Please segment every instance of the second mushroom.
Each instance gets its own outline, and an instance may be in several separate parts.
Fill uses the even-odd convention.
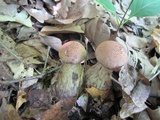
[[[126,51],[124,47],[119,43],[115,41],[108,40],[108,41],[103,42],[96,48],[95,53],[96,58],[98,62],[94,65],[88,69],[85,75],[86,81],[86,88],[87,92],[91,94],[92,96],[97,97],[102,97],[99,99],[103,100],[108,96],[111,89],[112,84],[111,80],[112,76],[112,71],[119,71],[122,66],[126,64],[128,60],[128,56]],[[97,95],[95,95],[92,89],[93,87],[100,91],[99,93],[101,94]]]

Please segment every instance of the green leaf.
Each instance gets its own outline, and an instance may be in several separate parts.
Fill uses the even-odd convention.
[[[139,17],[154,16],[160,14],[160,0],[133,0],[133,3],[132,3],[130,8],[131,12],[129,16],[129,18],[133,17],[134,16]]]
[[[98,0],[96,1],[100,4],[107,10],[113,14],[116,15],[116,10],[114,6],[110,0]]]

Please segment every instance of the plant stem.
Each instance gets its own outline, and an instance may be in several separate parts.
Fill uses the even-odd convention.
[[[128,11],[133,2],[133,0],[131,0],[131,1],[125,13],[122,18],[122,20],[121,20],[119,25],[117,31],[118,32],[121,26],[122,25],[127,22],[129,20],[128,18],[127,21],[126,20],[123,24],[123,22]],[[116,34],[116,36],[117,36],[117,35]]]

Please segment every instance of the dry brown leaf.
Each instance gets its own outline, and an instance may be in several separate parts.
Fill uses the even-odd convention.
[[[57,10],[58,15],[63,19],[67,18],[68,13],[69,9],[71,6],[71,0],[61,0],[61,2],[57,4],[57,8],[54,10]]]
[[[9,80],[13,79],[13,76],[11,72],[7,66],[6,64],[2,63],[0,63],[0,80]]]
[[[36,50],[40,52],[42,59],[43,60],[47,59],[46,58],[46,51],[47,53],[46,46],[38,39],[29,39],[29,40],[22,42],[28,46],[34,47]],[[57,65],[57,61],[53,59],[49,56],[48,59],[48,63],[54,67],[58,66]],[[29,60],[31,60],[30,58]]]
[[[26,45],[22,43],[18,44],[17,44],[15,48],[16,51],[19,55],[20,56],[23,58],[25,63],[28,64],[42,64],[41,60],[39,59],[42,58],[42,57],[39,51],[33,47]]]
[[[150,86],[148,86],[139,81],[134,88],[130,96],[131,96],[132,99],[136,106],[141,107],[143,107],[145,103],[149,96],[150,92]]]
[[[49,46],[57,51],[59,51],[60,46],[62,45],[62,41],[58,38],[53,36],[41,36],[40,38],[41,42],[48,46]]]
[[[127,65],[123,66],[125,67],[122,67],[119,73],[119,79],[118,80],[121,86],[123,91],[127,93],[126,94],[130,95],[138,80],[138,74],[135,68],[131,66]]]
[[[75,103],[76,102],[76,98],[72,98],[70,99],[66,99],[58,101],[58,102],[49,109],[43,112],[36,117],[37,120],[69,120],[67,119],[68,117],[68,113],[71,109]]]
[[[31,107],[39,109],[37,108],[41,109],[39,108],[43,109],[47,109],[50,108],[52,100],[52,98],[50,92],[44,90],[36,89],[37,90],[33,90],[29,91],[28,95],[28,99]]]
[[[71,18],[69,19],[76,17],[74,16],[79,16],[79,18],[91,18],[89,19],[94,18],[99,14],[99,12],[94,4],[90,2],[92,1],[88,0],[78,0],[75,2],[76,3],[72,5],[68,12],[68,14],[67,18]]]
[[[151,119],[152,120],[159,120],[160,118],[160,107],[156,108],[158,109],[152,110],[148,108],[147,111]]]
[[[153,33],[151,35],[153,38],[153,40],[156,45],[156,49],[157,53],[159,53],[160,55],[160,29],[156,29],[158,28],[154,29]]]
[[[96,47],[101,43],[104,41],[108,40],[110,37],[110,30],[108,26],[106,26],[108,25],[104,23],[100,17],[98,17],[96,18],[91,20],[86,23],[86,27],[85,32],[86,37],[88,38],[91,43],[94,43],[92,44]]]
[[[133,118],[135,120],[151,120],[149,115],[148,114],[146,110],[143,111],[134,115]],[[152,118],[152,120],[153,120],[153,119]]]
[[[6,101],[3,97],[2,102],[2,104],[0,108],[0,120],[23,120],[21,118],[16,111],[13,106],[14,105],[9,104],[8,105]]]
[[[4,62],[15,59],[13,55],[12,53],[11,55],[11,52],[15,54],[16,55],[17,54],[14,48],[16,43],[15,43],[13,39],[11,38],[6,34],[3,34],[5,33],[1,30],[3,29],[0,29],[0,55],[1,53],[0,57],[0,61],[3,62]]]
[[[48,13],[44,8],[40,10],[27,7],[24,7],[25,10],[33,17],[39,21],[39,22],[44,23],[44,21],[49,19],[53,17],[53,16]]]
[[[75,32],[80,33],[84,33],[84,32],[81,28],[81,26],[76,26],[69,25],[65,26],[58,26],[54,27],[50,26],[45,26],[41,29],[40,34],[40,35],[45,36],[45,35],[49,35],[57,33],[77,33]]]
[[[142,111],[146,109],[147,107],[144,103],[142,107],[140,107],[136,106],[133,102],[131,103],[125,103],[123,104],[121,109],[120,112],[120,117],[123,119],[128,117],[135,113],[141,112]]]
[[[26,92],[23,90],[19,90],[17,96],[16,106],[16,110],[17,112],[22,105],[23,104],[27,101],[26,98]]]

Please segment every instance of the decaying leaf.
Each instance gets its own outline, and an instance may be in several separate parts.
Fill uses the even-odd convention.
[[[48,46],[49,46],[57,51],[59,51],[60,46],[62,45],[62,41],[58,38],[53,36],[41,36],[40,38],[41,42]]]
[[[159,53],[160,55],[160,29],[154,29],[154,30],[151,36],[153,37],[153,40],[156,45],[156,49],[157,53]]]
[[[145,103],[149,96],[150,92],[150,87],[146,85],[139,81],[136,85],[132,92],[130,96],[131,96],[132,100],[135,104],[136,106],[140,107],[144,106]]]
[[[106,26],[108,25],[104,23],[100,17],[98,17],[96,18],[91,20],[86,23],[86,27],[85,32],[86,37],[88,38],[91,43],[94,43],[92,44],[96,47],[101,43],[104,41],[108,40],[110,37],[110,30],[108,26]]]
[[[12,119],[17,120],[23,120],[21,118],[16,111],[13,106],[14,105],[9,104],[8,105],[6,101],[3,97],[2,102],[2,104],[0,108],[0,119],[3,120],[14,120]]]
[[[28,94],[28,100],[31,107],[36,108],[42,109],[46,109],[50,108],[52,100],[52,98],[50,92],[48,92],[44,90],[36,89],[38,90],[31,90]]]
[[[147,111],[151,119],[152,120],[159,120],[160,118],[160,107],[156,108],[158,109],[152,110],[148,108]]]
[[[30,7],[25,7],[25,10],[32,16],[39,21],[39,22],[44,23],[44,21],[52,18],[53,16],[48,13],[44,8],[39,10],[38,9],[28,8]]]
[[[50,119],[57,120],[68,120],[68,112],[70,111],[74,104],[76,100],[75,98],[70,98],[72,99],[67,99],[58,101],[55,105],[51,105],[53,106],[49,109],[43,112],[36,117],[37,120],[52,120]]]
[[[0,9],[0,21],[2,22],[9,21],[16,22],[20,23],[29,27],[32,27],[32,23],[30,17],[29,17],[27,12],[23,10],[20,12],[17,11],[17,8],[20,6],[16,4],[7,4],[2,0],[0,0],[1,4],[2,2]]]
[[[16,61],[11,61],[7,63],[7,64],[11,70],[14,74],[13,78],[16,79],[18,79],[26,77],[26,78],[29,77],[33,76],[34,70],[34,69],[30,67],[26,68],[25,68],[23,63],[20,63]],[[37,83],[38,79],[35,79],[31,80],[23,81],[20,86],[21,89],[24,89],[34,84],[35,83]]]
[[[36,49],[33,47],[26,45],[22,43],[21,44],[17,44],[15,48],[16,51],[19,55],[20,56],[23,58],[25,63],[28,64],[34,64],[32,63],[37,64],[42,64],[41,59],[42,59],[41,56],[40,52]]]
[[[146,109],[147,107],[144,103],[143,106],[139,107],[137,106],[133,103],[124,103],[122,106],[122,107],[120,111],[120,117],[123,119],[128,117],[135,113],[141,112],[142,111]]]
[[[151,120],[151,119],[146,110],[143,111],[134,115],[133,118],[133,119],[138,120]]]
[[[0,63],[0,72],[1,70],[0,75],[0,80],[9,80],[13,78],[13,76],[11,72],[7,66],[7,65]]]
[[[136,84],[138,80],[138,76],[137,72],[134,67],[127,65],[123,67],[122,67],[119,73],[119,79],[118,80],[121,86],[123,91],[124,91],[129,95],[130,95]]]
[[[110,90],[100,90],[94,87],[90,87],[92,88],[86,88],[86,90],[94,99],[95,97],[100,99],[102,101],[109,96],[110,92]]]
[[[88,94],[84,94],[80,96],[77,100],[77,102],[78,106],[82,107],[85,112],[87,110],[88,100]]]
[[[26,98],[26,92],[22,90],[19,90],[18,92],[16,106],[16,111],[18,111],[18,110],[22,105],[24,103],[27,101]]]
[[[40,35],[44,36],[45,35],[49,35],[57,33],[77,33],[75,32],[80,33],[84,33],[84,32],[81,27],[82,26],[76,26],[68,25],[66,26],[59,26],[55,27],[49,26],[44,26],[40,32]]]

